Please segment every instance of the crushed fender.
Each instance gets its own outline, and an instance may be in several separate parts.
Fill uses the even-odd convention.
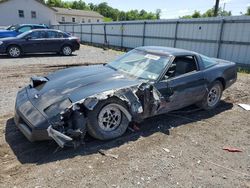
[[[159,112],[165,104],[164,103],[165,101],[159,92],[154,86],[149,83],[142,83],[140,86],[136,87],[125,88],[116,90],[112,90],[91,96],[74,103],[69,107],[59,114],[60,117],[58,121],[53,123],[47,130],[50,137],[52,137],[60,147],[69,146],[75,146],[83,141],[87,128],[86,124],[87,120],[86,114],[86,110],[93,110],[98,103],[111,97],[115,97],[126,103],[129,109],[127,109],[117,103],[117,106],[123,113],[127,118],[129,122],[133,121],[139,123],[144,119],[148,117],[153,116]]]

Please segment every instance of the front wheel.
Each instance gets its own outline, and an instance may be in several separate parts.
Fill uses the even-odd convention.
[[[70,56],[72,53],[72,48],[69,46],[64,46],[62,49],[62,54],[65,56]]]
[[[9,56],[9,57],[16,58],[21,56],[21,51],[20,47],[16,46],[10,46],[7,51],[7,52]]]
[[[198,106],[206,110],[210,110],[216,108],[218,105],[222,96],[223,91],[223,87],[221,82],[219,81],[214,81],[208,92],[201,103],[198,104]]]
[[[114,99],[109,99],[107,100],[99,103],[93,110],[88,112],[88,123],[87,125],[88,129],[88,133],[93,137],[100,140],[107,140],[111,139],[116,138],[124,134],[128,126],[129,122],[129,121],[119,107],[126,108],[126,107],[121,101]]]

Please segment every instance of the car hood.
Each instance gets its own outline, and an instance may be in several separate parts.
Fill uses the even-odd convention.
[[[16,32],[14,31],[4,30],[0,30],[0,37],[12,37],[16,36]]]
[[[4,38],[0,38],[0,41],[7,41],[16,40],[18,38],[14,37],[6,37]]]
[[[35,88],[29,88],[27,89],[30,100],[37,109],[41,111],[54,104],[64,100],[68,98],[73,103],[86,98],[93,95],[101,93],[107,91],[120,89],[138,85],[143,81],[125,75],[106,66],[100,65],[95,65],[93,66],[78,67],[61,70],[49,75],[46,78],[50,81],[46,82],[39,90],[39,87]]]

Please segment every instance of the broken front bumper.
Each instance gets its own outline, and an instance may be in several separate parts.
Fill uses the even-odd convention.
[[[43,114],[36,109],[30,101],[27,94],[26,88],[25,88],[18,92],[16,99],[15,110],[14,120],[16,125],[29,141],[33,142],[34,141],[49,140],[52,138],[48,136],[47,128],[49,127],[49,124],[47,120],[43,115]]]

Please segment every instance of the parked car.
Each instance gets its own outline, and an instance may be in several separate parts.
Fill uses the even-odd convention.
[[[237,72],[235,63],[223,60],[210,58],[197,53],[180,49],[161,47],[140,47],[133,50],[114,61],[104,65],[97,65],[71,68],[55,72],[45,77],[32,77],[30,85],[18,92],[16,100],[15,113],[15,122],[18,127],[30,141],[53,139],[62,147],[70,145],[83,139],[86,131],[92,136],[97,139],[104,140],[112,139],[121,136],[126,130],[131,121],[139,123],[149,117],[170,112],[193,104],[196,104],[206,110],[212,110],[219,104],[223,91],[233,84],[237,78]]]
[[[20,24],[18,25],[13,25],[9,26],[6,30],[0,30],[0,38],[13,37],[15,37],[27,31],[34,29],[48,29],[48,26],[41,24],[43,25],[37,24]]]
[[[71,36],[68,34],[64,32],[58,30],[46,29],[38,29],[36,30],[31,30],[24,33],[16,37],[15,37],[0,39],[0,53],[4,54],[6,53],[11,57],[15,58],[27,53],[42,53],[51,52],[60,53],[66,56],[67,56],[71,55],[73,51],[79,50],[80,46],[80,42],[78,38],[76,37]]]

